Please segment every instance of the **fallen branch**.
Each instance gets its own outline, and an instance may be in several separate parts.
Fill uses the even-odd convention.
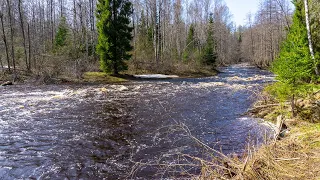
[[[252,108],[247,111],[250,112],[258,110],[264,108],[273,107],[280,106],[283,104],[278,103],[276,104],[269,104],[265,105],[255,106]],[[290,105],[290,103],[284,103],[283,105]]]
[[[300,158],[275,158],[275,161],[289,161],[296,160],[300,160]]]

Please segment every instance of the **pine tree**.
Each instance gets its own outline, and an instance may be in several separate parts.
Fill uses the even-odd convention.
[[[214,24],[212,14],[210,16],[208,28],[208,32],[207,36],[206,45],[204,50],[203,59],[203,63],[207,65],[214,66],[215,66],[216,58],[217,58],[216,47],[214,38],[213,33],[213,28]]]
[[[97,9],[96,15],[98,20],[97,26],[99,35],[98,40],[97,50],[100,56],[100,65],[102,70],[107,73],[112,72],[116,75],[121,71],[127,69],[127,66],[124,61],[129,60],[132,56],[127,52],[133,49],[130,43],[132,39],[131,31],[132,33],[133,28],[129,26],[130,22],[130,17],[132,14],[132,3],[128,0],[98,0]]]
[[[303,2],[299,0],[294,0],[295,7],[295,11],[293,17],[293,23],[291,26],[286,39],[282,45],[280,53],[279,58],[274,61],[272,65],[272,70],[277,76],[278,83],[276,85],[277,92],[278,96],[281,96],[286,99],[290,97],[292,98],[292,108],[293,116],[295,115],[294,110],[294,101],[295,97],[305,86],[305,82],[311,80],[313,70],[311,57],[310,56],[308,46],[307,31],[305,25],[304,19],[304,15]]]
[[[68,32],[68,27],[66,21],[66,19],[63,15],[60,20],[59,27],[58,25],[58,30],[56,34],[55,41],[55,47],[57,48],[65,46],[66,44]]]

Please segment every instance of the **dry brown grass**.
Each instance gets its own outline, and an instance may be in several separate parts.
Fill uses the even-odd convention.
[[[263,179],[274,180],[299,179],[303,180],[308,179],[320,179],[320,123],[309,123],[312,122],[319,122],[320,119],[316,120],[318,116],[311,116],[313,119],[302,118],[301,112],[312,109],[309,114],[316,115],[318,111],[313,111],[317,105],[316,104],[319,100],[319,92],[317,92],[304,99],[299,99],[297,104],[298,110],[298,114],[297,118],[288,120],[284,123],[289,126],[290,131],[285,137],[280,140],[273,140],[271,143],[264,145],[256,151],[248,149],[248,153],[240,160],[235,159],[237,166],[243,166],[242,170],[235,172],[234,176],[227,179],[251,179],[249,180]],[[257,117],[261,117],[272,121],[280,114],[289,116],[291,108],[284,103],[277,105],[277,103],[271,96],[265,95],[256,105],[253,112]],[[214,175],[208,179],[223,179],[218,176]]]
[[[213,76],[217,74],[217,71],[208,66],[204,66],[200,64],[198,64],[192,61],[187,63],[185,62],[178,62],[178,61],[173,63],[163,62],[159,62],[158,64],[154,62],[139,62],[129,61],[128,64],[128,70],[123,73],[128,74],[148,74],[152,73],[171,74],[178,75],[181,77],[200,77]]]
[[[134,169],[135,171],[144,166],[157,166],[161,172],[179,169],[176,173],[183,175],[184,178],[189,179],[209,180],[220,179],[251,180],[289,180],[293,179],[302,180],[315,180],[320,179],[320,124],[315,124],[299,121],[292,127],[290,133],[280,140],[273,140],[268,144],[264,145],[257,150],[252,147],[248,148],[246,153],[242,157],[234,156],[227,156],[207,146],[190,134],[187,127],[183,125],[179,127],[186,131],[188,136],[209,152],[212,152],[212,160],[207,160],[185,154],[179,154],[179,159],[185,158],[183,163],[176,164],[172,163],[168,164],[157,164],[137,163]],[[200,175],[191,174],[187,173],[189,168],[201,168]]]
[[[236,179],[284,179],[320,179],[320,143],[320,124],[306,124],[293,127],[289,136],[279,141],[276,141],[269,145],[265,145],[252,155],[243,172],[234,177]],[[317,141],[317,145],[313,144]]]
[[[211,179],[233,179],[258,180],[262,179],[273,180],[287,180],[296,179],[300,180],[313,179],[320,179],[320,124],[301,123],[297,126],[293,127],[289,135],[286,137],[279,141],[274,141],[268,145],[264,145],[256,151],[248,149],[248,153],[243,156],[245,157],[240,159],[236,158],[229,158],[229,162],[233,164],[224,163],[222,169],[220,166],[213,168],[204,163],[200,176],[193,178],[202,180]]]

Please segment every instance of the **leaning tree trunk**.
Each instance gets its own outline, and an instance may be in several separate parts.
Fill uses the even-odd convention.
[[[10,65],[9,54],[8,46],[6,36],[4,27],[3,16],[2,12],[0,12],[0,18],[2,27],[3,39],[5,46],[7,60],[7,64],[9,72],[11,71]]]
[[[309,19],[309,15],[308,0],[304,0],[305,11],[306,25],[308,38],[309,46],[310,53],[312,58],[314,62],[316,76],[317,74],[319,77],[319,72],[316,60],[314,54],[313,46],[312,44],[312,40],[310,28]]]
[[[25,58],[26,67],[29,72],[30,70],[30,69],[28,61],[27,51],[26,44],[26,40],[24,28],[24,23],[23,19],[22,10],[21,4],[22,4],[21,0],[19,0],[18,5],[20,20],[21,32],[22,30],[23,43]]]

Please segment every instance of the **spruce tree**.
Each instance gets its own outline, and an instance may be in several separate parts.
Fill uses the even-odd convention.
[[[66,45],[68,31],[68,27],[66,21],[66,19],[63,15],[60,20],[60,23],[59,24],[57,33],[55,37],[55,47],[57,48],[62,47]]]
[[[213,29],[214,24],[212,14],[210,16],[208,28],[208,32],[207,36],[206,45],[204,51],[203,58],[203,62],[205,65],[209,65],[214,67],[215,65],[216,60],[217,56],[216,50],[216,46],[213,34],[214,34]]]
[[[189,28],[189,30],[186,42],[187,43],[186,46],[185,51],[183,56],[184,60],[185,60],[189,59],[191,54],[192,54],[194,50],[196,45],[195,34],[195,28],[193,24],[191,24]]]
[[[107,73],[112,72],[116,75],[121,71],[127,69],[127,64],[123,61],[131,59],[131,55],[127,52],[133,49],[130,43],[132,39],[132,33],[133,28],[129,26],[130,22],[130,17],[132,14],[132,3],[128,0],[98,0],[97,9],[96,15],[98,20],[97,26],[99,35],[98,40],[97,50],[100,56],[100,66],[103,71]]]
[[[306,82],[310,80],[312,76],[313,69],[312,62],[309,52],[308,45],[307,32],[304,20],[305,20],[304,15],[303,2],[299,0],[294,0],[295,7],[295,11],[293,17],[293,23],[290,28],[286,38],[282,45],[279,57],[273,62],[272,66],[272,70],[277,76],[276,78],[278,82],[275,87],[277,95],[283,99],[292,98],[292,109],[293,115],[295,115],[294,110],[294,100],[296,95],[305,87]]]

